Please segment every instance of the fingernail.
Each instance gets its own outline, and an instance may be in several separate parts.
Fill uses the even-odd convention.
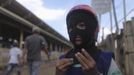
[[[70,58],[70,61],[73,61],[73,58]]]
[[[70,62],[73,63],[73,58],[70,58]]]
[[[75,55],[76,56],[78,56],[77,52]]]
[[[78,56],[80,53],[81,52],[77,52]]]
[[[83,49],[82,47],[82,51],[85,51],[84,47]]]

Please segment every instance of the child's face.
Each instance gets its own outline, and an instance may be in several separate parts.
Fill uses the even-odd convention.
[[[91,45],[91,43],[95,42],[94,39],[94,35],[96,27],[98,23],[97,20],[94,15],[87,13],[80,12],[78,13],[73,13],[76,15],[72,15],[68,21],[68,23],[69,23],[67,27],[68,27],[68,31],[70,39],[70,41],[73,43],[74,47],[78,46],[77,47],[85,48],[85,46],[89,45],[87,46]]]
[[[86,26],[84,22],[80,22],[76,24],[76,26],[75,24],[73,28],[69,28],[69,31],[67,32],[71,33],[76,30],[80,31],[84,31],[86,28]],[[81,45],[82,43],[82,36],[78,34],[74,36],[74,43],[77,45]]]

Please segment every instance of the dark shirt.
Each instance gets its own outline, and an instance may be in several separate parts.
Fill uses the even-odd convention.
[[[47,45],[47,41],[46,43],[45,37],[44,39],[41,35],[37,34],[33,34],[33,35],[28,36],[25,41],[25,45],[28,51],[27,53],[27,57],[28,61],[40,61],[41,59],[41,51],[44,46],[46,47]]]

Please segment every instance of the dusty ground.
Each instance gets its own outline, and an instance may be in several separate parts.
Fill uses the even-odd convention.
[[[48,62],[44,63],[41,64],[41,67],[39,75],[54,75],[55,73],[55,62],[53,60],[52,62]],[[29,75],[28,68],[27,66],[24,66],[22,70],[22,74],[20,75]],[[0,75],[4,75],[5,74],[1,71],[0,70]],[[16,75],[14,72],[12,75]]]
[[[46,59],[46,62],[43,62],[41,65],[40,74],[38,75],[54,75],[55,71],[55,61],[47,61],[48,60],[46,57],[45,53],[42,52],[42,60],[44,60],[45,61]],[[8,62],[7,57],[8,55],[9,57],[9,49],[0,48],[0,67],[3,66],[7,65]],[[52,52],[52,53],[50,57],[51,60],[55,60],[59,57],[60,53],[56,52]],[[29,75],[28,68],[26,65],[24,68],[23,66],[22,73],[21,75]],[[5,72],[0,70],[0,75],[4,75],[4,73],[2,72]],[[11,75],[15,75],[17,74],[13,74]]]

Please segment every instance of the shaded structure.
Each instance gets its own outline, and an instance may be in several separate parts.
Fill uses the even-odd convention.
[[[23,47],[23,43],[25,38],[32,33],[32,28],[34,27],[38,27],[40,29],[41,33],[41,35],[43,35],[46,39],[48,43],[48,47],[50,51],[61,51],[65,49],[63,48],[71,48],[72,46],[72,45],[67,39],[62,36],[52,28],[49,26],[44,22],[28,10],[16,1],[14,0],[0,0],[0,49],[1,47],[8,48],[9,48],[12,41],[16,39],[17,40],[19,41],[21,49]]]

